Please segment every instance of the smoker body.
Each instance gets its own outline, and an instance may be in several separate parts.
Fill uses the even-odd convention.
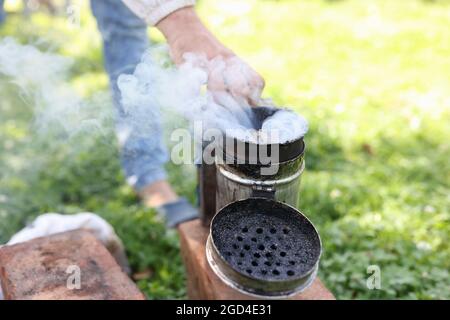
[[[302,138],[279,144],[261,144],[244,141],[225,135],[215,152],[215,164],[201,164],[198,169],[199,183],[199,193],[200,215],[203,225],[208,226],[216,213],[226,205],[235,201],[252,197],[259,197],[268,198],[298,207],[300,179],[305,166],[304,158],[305,144]],[[254,116],[254,128],[259,130],[266,119],[282,109],[270,107],[259,107],[253,109]],[[260,158],[260,154],[272,155],[276,150],[279,159],[274,163],[269,164]],[[270,166],[278,168],[276,172],[269,174],[263,174],[262,170]],[[203,142],[204,149],[211,141]]]
[[[223,164],[217,165],[216,170],[217,191],[216,194],[216,211],[232,202],[253,197],[262,197],[271,199],[298,207],[300,181],[305,165],[303,155],[295,159],[278,164],[280,168],[276,174],[263,177],[266,179],[261,179],[253,174],[255,170],[260,170],[260,168],[249,169],[243,166],[231,164]]]
[[[278,162],[265,165],[259,163],[258,159],[254,159],[255,164],[248,163],[248,150],[252,148],[249,143],[241,150],[246,150],[240,155],[236,155],[236,151],[231,155],[224,150],[224,161],[216,161],[216,211],[235,201],[255,197],[260,197],[272,199],[296,207],[298,207],[299,191],[301,176],[305,166],[304,156],[305,146],[303,139],[299,139],[282,145],[276,145],[264,146],[269,149],[269,154],[274,148],[278,148]],[[268,168],[273,168],[269,175],[267,171]],[[254,148],[256,151],[259,145]],[[266,169],[266,173],[262,170]]]

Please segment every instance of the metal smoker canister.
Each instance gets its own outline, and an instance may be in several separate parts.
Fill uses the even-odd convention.
[[[217,150],[216,157],[216,210],[218,211],[226,205],[235,201],[252,197],[264,197],[288,204],[294,207],[298,206],[300,180],[305,165],[304,160],[305,144],[302,137],[284,143],[274,144],[257,144],[239,140],[233,137],[225,137],[222,144]],[[265,119],[281,109],[260,107],[254,109],[258,122],[255,126],[260,128]],[[260,159],[260,148],[264,151],[261,153],[270,155],[278,149],[278,162],[267,164]],[[278,169],[269,174],[260,170],[271,166]]]

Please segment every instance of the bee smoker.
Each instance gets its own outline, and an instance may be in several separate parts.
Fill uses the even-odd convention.
[[[206,246],[206,257],[211,268],[222,281],[234,289],[259,298],[284,298],[297,294],[309,286],[316,277],[322,247],[319,235],[310,221],[296,208],[298,203],[300,179],[305,166],[304,160],[305,144],[302,137],[283,143],[264,144],[246,141],[225,135],[223,140],[216,150],[214,165],[202,164],[199,170],[201,217],[204,225],[211,227]],[[260,129],[264,120],[281,109],[261,107],[254,109],[255,117],[254,129]],[[264,153],[272,159],[269,164],[260,157]],[[272,158],[275,151],[277,156]]]

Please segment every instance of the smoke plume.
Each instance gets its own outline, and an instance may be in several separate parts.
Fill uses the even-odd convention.
[[[254,128],[255,121],[251,106],[244,100],[225,91],[212,91],[207,88],[208,74],[220,72],[227,72],[227,81],[243,81],[239,77],[246,66],[237,61],[229,69],[224,69],[224,61],[219,58],[209,61],[204,57],[190,53],[185,56],[185,62],[179,66],[172,65],[168,59],[166,47],[160,47],[148,50],[132,75],[120,75],[118,85],[121,90],[123,109],[132,116],[129,125],[147,129],[141,133],[151,136],[150,123],[171,114],[179,115],[191,124],[200,121],[205,129],[218,129],[224,132],[231,132],[242,140],[260,141],[266,137],[270,137],[272,132],[277,131],[278,142],[282,143],[296,139],[305,135],[308,128],[306,120],[302,117],[288,110],[284,110],[277,112],[263,123],[262,128]],[[146,121],[146,124],[136,125],[140,121]],[[139,117],[132,117],[133,113]]]

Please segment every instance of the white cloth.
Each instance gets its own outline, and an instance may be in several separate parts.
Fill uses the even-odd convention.
[[[173,12],[177,10],[185,7],[194,6],[197,0],[122,0],[136,15],[142,19],[148,24],[152,26],[156,25],[158,22]]]

